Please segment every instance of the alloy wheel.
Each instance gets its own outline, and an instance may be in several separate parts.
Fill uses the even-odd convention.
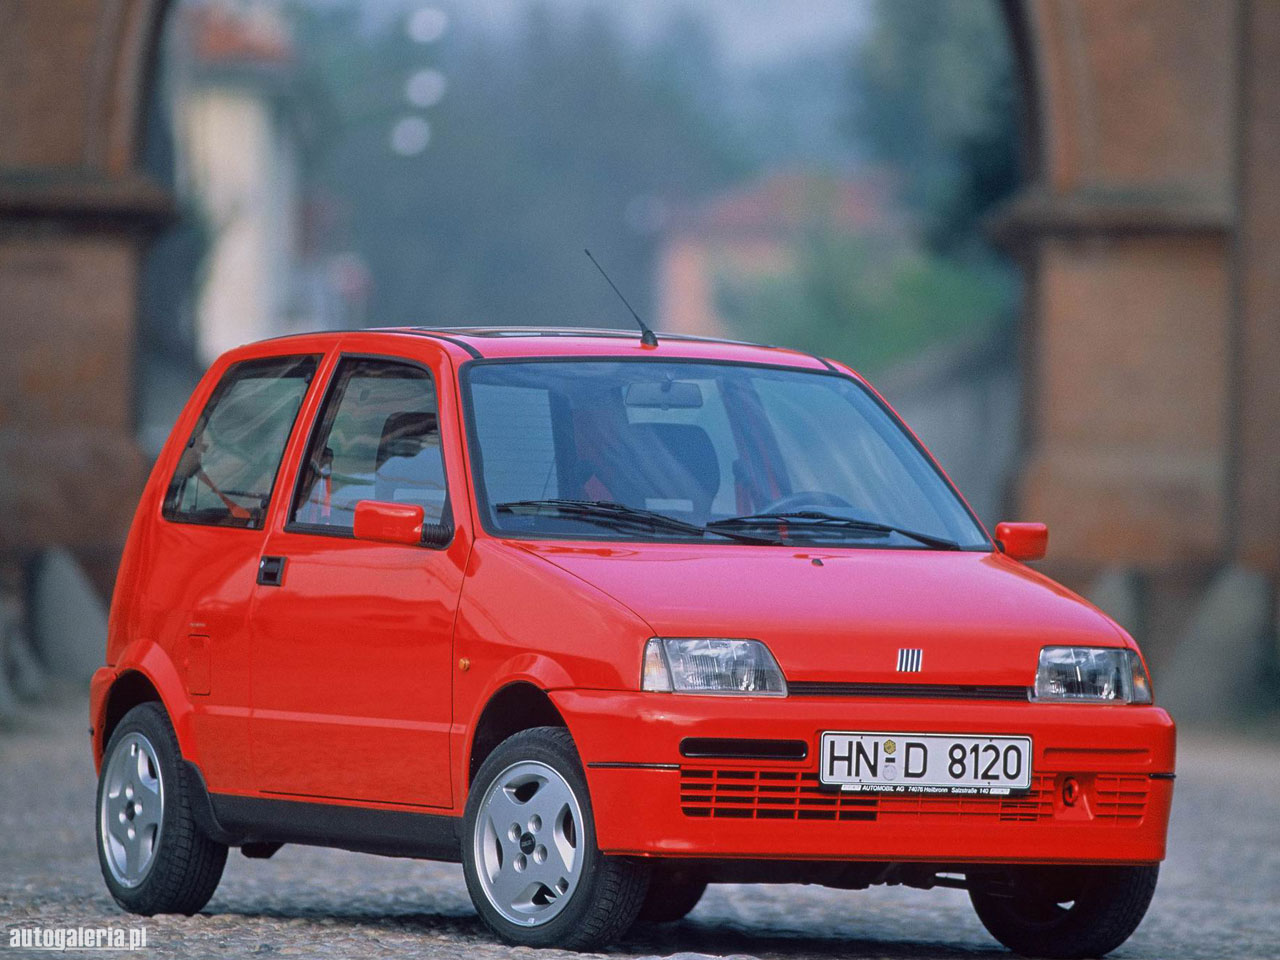
[[[143,882],[154,863],[163,825],[164,785],[155,747],[142,733],[132,732],[122,738],[107,762],[100,805],[100,838],[107,865],[114,879],[123,886],[133,888]]]
[[[582,811],[572,788],[562,775],[546,763],[525,760],[508,767],[492,781],[482,800],[473,835],[475,861],[481,886],[489,902],[505,919],[523,926],[537,926],[548,922],[560,913],[571,898],[583,873]]]

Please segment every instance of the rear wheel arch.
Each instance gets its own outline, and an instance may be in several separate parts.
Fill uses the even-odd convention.
[[[114,681],[109,689],[106,699],[100,741],[101,749],[105,749],[115,729],[126,714],[135,707],[146,702],[157,702],[168,715],[169,712],[157,687],[144,673],[136,670],[127,670]]]
[[[486,703],[477,721],[472,735],[468,761],[466,785],[468,789],[484,761],[502,741],[519,732],[536,727],[568,727],[567,723],[546,692],[540,687],[528,681],[517,681],[508,684],[494,693]]]
[[[93,734],[98,761],[120,719],[131,709],[144,702],[157,702],[174,728],[184,758],[199,762],[192,724],[193,708],[176,667],[159,645],[149,644],[138,656],[127,659],[128,665],[110,685],[104,697],[100,723],[102,730]]]
[[[117,660],[119,673],[109,684],[103,695],[104,704],[98,717],[93,720],[95,728],[100,725],[104,728],[100,736],[95,730],[95,750],[101,755],[114,728],[107,729],[108,706],[117,694],[117,686],[123,694],[141,698],[124,704],[116,718],[139,703],[151,701],[160,703],[174,729],[184,758],[198,763],[200,758],[193,724],[195,703],[188,694],[183,670],[174,662],[169,645],[141,638],[130,643]],[[127,686],[119,687],[129,677]],[[133,679],[132,674],[139,674],[139,679]]]

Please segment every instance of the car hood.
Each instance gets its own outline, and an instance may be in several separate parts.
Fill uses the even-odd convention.
[[[1033,682],[1039,648],[1048,645],[1124,646],[1127,636],[1104,614],[1067,589],[998,553],[900,549],[791,550],[786,548],[733,545],[610,544],[593,546],[524,543],[520,546],[605,592],[643,618],[657,635],[757,638],[769,645],[789,681],[1029,685]],[[897,671],[899,649],[921,649],[919,673]]]

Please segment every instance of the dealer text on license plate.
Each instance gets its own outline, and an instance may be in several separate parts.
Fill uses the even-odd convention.
[[[822,733],[820,779],[826,785],[838,785],[845,791],[887,793],[925,793],[985,795],[1006,795],[1030,789],[1031,779],[1032,743],[1029,737],[831,731]]]

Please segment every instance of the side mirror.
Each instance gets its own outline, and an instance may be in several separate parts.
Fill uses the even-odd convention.
[[[1022,523],[1002,522],[997,525],[995,534],[998,545],[1005,554],[1016,560],[1027,562],[1041,559],[1046,555],[1048,540],[1048,527],[1042,523]]]
[[[358,501],[355,509],[353,531],[355,539],[400,544],[417,545],[422,543],[424,513],[423,506],[366,500]]]

